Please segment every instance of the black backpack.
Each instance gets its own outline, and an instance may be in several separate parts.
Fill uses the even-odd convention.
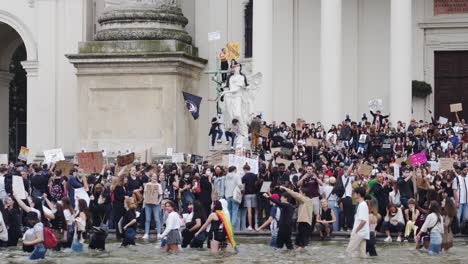
[[[345,186],[343,183],[342,177],[338,177],[337,181],[332,191],[332,193],[336,195],[338,199],[341,199],[345,193],[345,190],[346,186],[349,182],[349,177]]]

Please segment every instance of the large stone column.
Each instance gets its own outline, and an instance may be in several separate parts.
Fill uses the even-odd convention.
[[[321,88],[322,106],[321,121],[327,128],[332,124],[336,124],[344,118],[344,112],[342,109],[340,100],[341,96],[342,40],[342,0],[322,0],[321,3]]]
[[[4,71],[0,71],[0,130],[0,154],[8,153],[9,143],[9,86],[13,76],[11,73]]]
[[[393,123],[400,121],[408,122],[411,118],[412,100],[412,81],[411,83],[412,73],[411,61],[412,55],[412,1],[404,0],[391,0],[391,25],[390,48],[390,118]]]
[[[264,112],[263,120],[272,121],[274,117],[273,114],[273,0],[254,0],[253,5],[253,47],[252,69],[253,73],[260,72],[263,74],[263,82],[261,86],[261,90],[258,94],[255,100],[256,107],[255,108],[257,112]]]
[[[193,133],[195,125],[191,114],[187,111],[182,95],[182,91],[199,94],[196,89],[200,71],[204,68],[207,61],[198,57],[198,49],[191,44],[192,38],[184,29],[188,21],[174,0],[157,1],[149,0],[107,0],[108,5],[106,10],[99,19],[101,26],[95,37],[95,41],[80,43],[79,54],[66,55],[77,69],[78,89],[78,105],[80,145],[90,151],[97,151],[104,149],[112,156],[126,149],[131,149],[138,153],[150,148],[157,154],[163,154],[168,147],[174,148],[176,152],[194,153],[197,134]],[[208,107],[205,103],[202,108]]]
[[[37,111],[41,108],[41,101],[37,99],[40,98],[39,81],[39,65],[38,61],[23,61],[21,63],[27,75],[27,130],[27,134],[26,138],[27,146],[30,150],[30,154],[29,158],[34,159],[35,155],[39,153],[45,149],[50,148],[51,145],[43,145],[45,144],[49,144],[49,140],[51,140],[49,135],[43,135],[43,133],[38,133],[44,125],[41,122],[41,111]],[[45,137],[47,136],[48,140],[44,143],[45,140],[41,140],[41,136]]]

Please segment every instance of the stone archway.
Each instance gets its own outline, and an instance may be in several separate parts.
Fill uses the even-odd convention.
[[[26,144],[26,102],[27,91],[26,73],[22,67],[21,62],[31,59],[36,60],[35,44],[31,42],[30,36],[21,23],[17,22],[14,17],[0,10],[0,34],[2,37],[0,44],[0,153],[8,153],[10,160],[14,160],[20,146]],[[21,35],[25,35],[29,42],[28,44],[24,41]],[[32,53],[26,52],[28,46]]]

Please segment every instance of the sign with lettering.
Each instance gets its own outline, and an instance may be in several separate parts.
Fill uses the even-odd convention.
[[[104,165],[104,161],[103,157],[102,152],[81,152],[83,153],[78,153],[76,154],[80,168],[82,168],[86,174],[99,173],[101,172]]]
[[[48,164],[53,163],[60,161],[65,160],[65,158],[62,149],[53,149],[49,150],[45,150],[44,153],[45,158],[44,160],[44,164]]]
[[[450,111],[453,112],[459,112],[463,111],[462,104],[460,103],[456,103],[458,104],[450,104]]]
[[[425,153],[423,152],[421,152],[410,156],[411,162],[414,167],[419,166],[419,165],[427,163],[427,158]]]
[[[260,131],[260,136],[266,138],[268,138],[270,132],[270,128],[266,127],[262,127]]]
[[[370,165],[366,164],[362,164],[362,166],[361,164],[358,170],[358,174],[361,175],[369,177],[372,173],[373,167]]]
[[[441,171],[452,170],[454,169],[453,165],[455,161],[453,159],[449,158],[440,158],[439,161],[439,168]]]
[[[74,169],[74,164],[72,162],[64,161],[58,161],[55,166],[55,172],[58,168],[59,169],[62,171],[62,176],[66,176],[70,175],[70,171],[73,167]]]
[[[434,15],[455,14],[457,14],[468,13],[468,0],[434,0]]]
[[[23,178],[19,176],[13,176],[12,179],[12,190],[14,194],[18,195],[18,198],[22,200],[26,199],[27,197],[25,189],[24,184]]]
[[[319,145],[320,139],[314,138],[307,138],[306,141],[306,145],[309,146],[318,147]]]
[[[8,154],[0,154],[0,165],[7,165],[8,163]]]
[[[117,162],[119,166],[125,166],[134,162],[135,158],[135,154],[133,151],[132,153],[125,155],[121,156],[117,156]]]

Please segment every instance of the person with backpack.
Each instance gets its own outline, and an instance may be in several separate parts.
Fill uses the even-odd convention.
[[[276,248],[277,247],[278,227],[278,221],[280,217],[281,213],[280,209],[274,202],[270,201],[270,205],[272,206],[270,210],[269,218],[259,227],[254,231],[258,232],[268,226],[269,226],[271,233],[270,247]],[[271,198],[275,200],[279,200],[280,196],[277,194],[273,194],[272,193]]]
[[[439,204],[437,201],[431,201],[429,208],[429,214],[426,219],[419,232],[415,239],[418,243],[421,239],[422,233],[426,232],[430,233],[430,241],[428,249],[427,249],[429,253],[439,254],[441,248],[442,240],[442,235],[444,232],[444,223]]]
[[[23,241],[23,245],[28,246],[33,246],[34,248],[29,258],[31,260],[44,259],[47,250],[44,244],[44,228],[43,224],[39,219],[39,217],[37,213],[33,211],[29,211],[26,216],[26,220],[30,226],[34,226],[27,231],[26,232]]]
[[[43,195],[45,201],[46,201],[47,205],[50,209],[54,215],[54,219],[50,220],[50,226],[54,233],[55,237],[58,241],[53,249],[56,251],[60,251],[62,247],[66,244],[67,240],[68,227],[63,208],[62,204],[57,202],[55,204],[48,199],[46,194]]]
[[[354,172],[352,171],[354,163],[348,169],[344,175],[338,178],[338,181],[333,192],[339,197],[341,198],[340,202],[342,205],[342,215],[340,223],[343,231],[346,231],[353,228],[354,218],[354,208],[352,200],[352,190],[353,192],[352,184],[355,178]]]
[[[57,202],[61,200],[62,198],[67,196],[66,189],[67,191],[67,178],[64,176],[62,176],[62,170],[60,169],[56,169],[54,173],[51,174],[54,175],[50,178],[49,185],[49,191],[50,197],[52,201]]]

